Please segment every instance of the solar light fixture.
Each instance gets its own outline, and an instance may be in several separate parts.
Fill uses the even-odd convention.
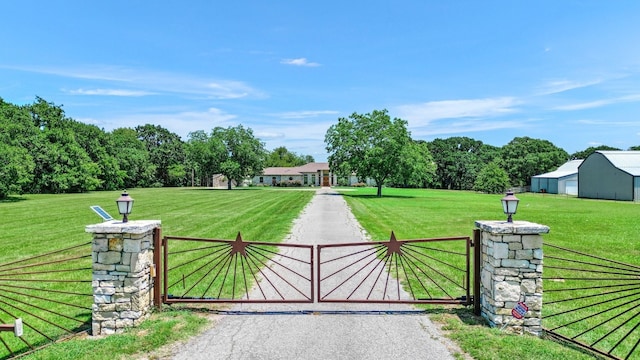
[[[123,221],[121,222],[125,223],[129,221],[127,216],[131,213],[134,200],[135,199],[131,198],[125,190],[122,194],[116,201],[118,208],[119,213],[124,216],[123,217]]]
[[[506,196],[501,199],[502,204],[504,213],[508,215],[507,223],[511,223],[513,222],[512,217],[512,215],[516,213],[517,207],[519,202],[519,198],[515,197],[513,192],[509,190],[506,194]]]

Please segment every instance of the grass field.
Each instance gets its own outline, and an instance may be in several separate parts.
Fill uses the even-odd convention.
[[[88,206],[99,205],[117,219],[115,201],[120,192],[95,192],[97,193],[62,195],[27,195],[0,202],[0,218],[2,222],[0,243],[0,323],[8,323],[21,316],[27,326],[24,339],[35,348],[49,341],[45,337],[56,338],[82,328],[79,324],[90,320],[92,299],[91,278],[91,234],[84,232],[85,226],[102,221]],[[314,194],[310,191],[273,191],[266,189],[242,189],[233,191],[181,188],[169,189],[136,189],[128,191],[135,200],[130,220],[143,219],[162,220],[163,235],[233,239],[239,231],[246,240],[278,242],[284,239],[293,221]],[[10,355],[6,345],[15,352],[24,351],[28,346],[4,331],[0,336],[0,359]],[[81,244],[87,244],[60,254],[14,263],[18,260]],[[92,353],[89,348],[97,345],[93,342],[85,343],[73,351]],[[176,339],[157,334],[155,327],[148,336],[160,339]],[[45,265],[41,264],[66,257],[77,259]],[[105,357],[120,347],[105,350]],[[127,344],[127,353],[136,351]],[[59,291],[72,292],[79,295],[63,294]],[[48,319],[50,323],[43,321],[38,316]],[[114,339],[106,343],[118,343]]]
[[[313,195],[312,191],[253,188],[231,191],[182,188],[169,189],[133,189],[128,192],[136,200],[130,220],[161,219],[164,235],[234,239],[239,230],[245,240],[280,241],[286,236],[293,220]],[[501,210],[500,196],[454,191],[396,189],[384,189],[382,198],[375,197],[375,188],[344,190],[345,198],[360,222],[375,240],[388,240],[391,230],[400,239],[471,235],[476,220],[505,220]],[[545,194],[517,194],[521,201],[514,219],[530,221],[550,226],[551,232],[543,237],[546,242],[637,264],[640,257],[640,203],[597,201]],[[100,218],[88,208],[98,204],[117,218],[115,201],[120,192],[101,192],[96,193],[61,195],[27,195],[0,202],[1,231],[0,236],[0,264],[55,249],[83,243],[91,239],[84,226],[100,222]],[[530,337],[514,337],[494,329],[489,329],[476,319],[458,311],[443,311],[437,318],[466,351],[478,359],[586,359],[591,357],[568,347]],[[90,352],[95,342],[84,345],[74,343],[73,353]],[[121,345],[105,345],[107,354],[118,350]],[[155,347],[169,340],[154,340]],[[126,354],[136,353],[136,349],[128,347]],[[138,348],[142,352],[149,351],[147,346]],[[148,329],[142,335],[155,332]],[[118,336],[111,342],[118,344]]]

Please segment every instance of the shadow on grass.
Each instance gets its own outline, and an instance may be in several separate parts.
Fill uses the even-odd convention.
[[[4,199],[0,199],[0,204],[5,203],[13,203],[22,201],[26,201],[27,199],[23,197],[19,196],[8,196],[8,197]]]
[[[389,198],[396,199],[411,199],[416,198],[416,196],[402,195],[384,195],[384,192],[381,198],[374,194],[352,194],[344,192],[343,192],[339,194],[345,197],[359,198],[362,199],[391,199]]]

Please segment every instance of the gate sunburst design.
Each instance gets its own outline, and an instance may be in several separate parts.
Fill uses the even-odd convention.
[[[239,232],[235,241],[224,240],[165,236],[164,241],[164,303],[188,302],[223,303],[302,303],[313,302],[313,247],[308,245],[284,244],[244,241]]]
[[[404,240],[398,241],[392,231],[390,241],[322,245],[318,245],[318,302],[396,303],[471,304],[469,267],[471,239],[467,237]]]

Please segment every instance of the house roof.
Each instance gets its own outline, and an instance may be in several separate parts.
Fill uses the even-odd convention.
[[[604,156],[616,167],[634,176],[640,176],[640,151],[602,151],[595,151]]]
[[[295,167],[268,167],[263,170],[263,175],[269,176],[282,175],[301,175],[305,173],[316,173],[320,170],[329,170],[329,164],[320,162],[313,162],[301,166]]]
[[[578,173],[578,168],[584,160],[580,159],[581,160],[572,160],[567,162],[554,171],[547,173],[534,176],[532,177],[536,178],[560,178],[569,176],[574,175]]]

